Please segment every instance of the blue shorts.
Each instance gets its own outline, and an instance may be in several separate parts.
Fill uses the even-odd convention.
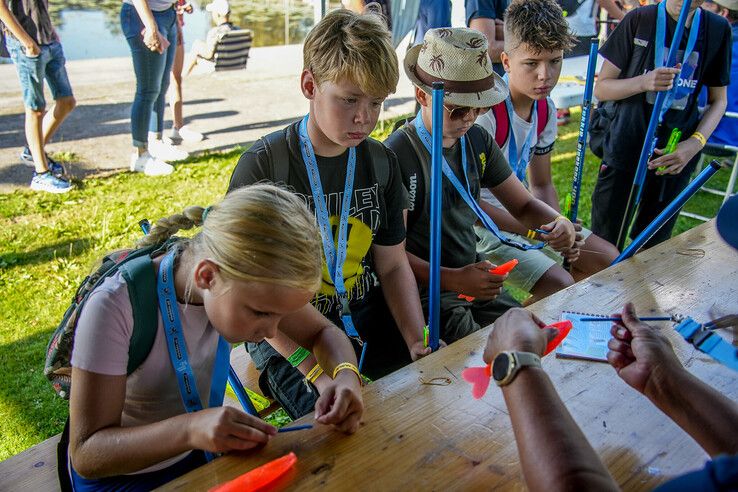
[[[426,32],[430,29],[447,27],[451,27],[451,2],[448,0],[420,0],[419,10],[415,28],[413,33],[412,44],[417,44],[422,43]]]
[[[22,90],[25,107],[37,111],[45,109],[46,105],[44,94],[44,78],[47,82],[54,100],[73,95],[65,66],[65,58],[61,44],[57,42],[46,45],[40,45],[41,53],[35,57],[26,56],[24,49],[18,40],[11,36],[6,36],[7,48],[17,71]]]
[[[504,12],[509,4],[509,0],[465,0],[465,8],[466,26],[468,27],[472,19],[476,18],[503,19]]]

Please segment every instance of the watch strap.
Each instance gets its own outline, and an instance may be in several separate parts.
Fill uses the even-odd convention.
[[[533,353],[529,352],[514,352],[517,364],[516,365],[516,372],[522,368],[526,366],[541,367],[541,360],[539,356]]]

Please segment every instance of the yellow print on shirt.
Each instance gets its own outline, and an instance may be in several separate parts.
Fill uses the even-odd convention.
[[[342,275],[346,291],[350,293],[365,270],[363,260],[368,253],[373,238],[371,229],[363,222],[358,218],[352,216],[348,217],[347,246],[346,257],[344,262]],[[330,296],[335,296],[335,286],[328,271],[326,263],[325,256],[323,256],[322,275],[322,281],[319,294]],[[336,215],[331,215],[329,219],[333,235],[334,244],[338,247],[337,242],[340,217]]]

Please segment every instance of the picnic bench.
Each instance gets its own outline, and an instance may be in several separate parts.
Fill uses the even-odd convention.
[[[296,469],[277,487],[292,490],[521,490],[524,486],[515,440],[501,391],[493,386],[482,400],[472,399],[469,385],[460,378],[463,367],[481,365],[482,351],[490,328],[486,328],[367,386],[364,391],[365,414],[359,432],[349,437],[319,424],[311,430],[276,435],[266,447],[257,451],[228,454],[163,486],[161,490],[206,490],[294,450],[298,458]],[[632,300],[640,314],[687,314],[702,322],[738,311],[738,253],[722,242],[716,232],[713,220],[622,262],[528,307],[547,323],[558,320],[563,309],[607,314],[619,311],[626,300]],[[645,398],[622,382],[607,363],[559,359],[550,354],[542,362],[565,404],[619,485],[626,490],[648,490],[679,474],[702,467],[708,456],[692,439]],[[668,324],[661,325],[688,370],[730,398],[738,401],[738,375],[687,344]],[[721,335],[736,341],[735,336],[720,329]],[[545,419],[546,409],[531,409]],[[300,420],[310,423],[312,414]]]
[[[57,474],[57,445],[61,435],[56,435],[0,463],[0,491],[31,491],[35,492],[54,491],[59,489]],[[258,383],[259,374],[243,345],[239,344],[231,352],[231,364],[236,371],[244,386],[257,393],[261,394]],[[230,398],[226,397],[224,404],[240,408],[240,403]],[[261,412],[262,416],[267,415],[279,407],[274,403],[269,407]]]

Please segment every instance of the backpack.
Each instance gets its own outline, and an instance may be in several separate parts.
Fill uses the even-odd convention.
[[[269,163],[272,181],[276,184],[287,184],[289,175],[289,156],[290,152],[289,145],[290,138],[294,130],[292,124],[284,129],[278,130],[260,138],[264,146]],[[379,184],[380,189],[385,189],[389,180],[389,161],[384,145],[377,141],[369,138],[367,140],[373,175],[375,182]]]
[[[103,283],[105,279],[120,271],[126,282],[132,308],[134,323],[129,350],[127,372],[128,376],[143,363],[152,348],[158,324],[158,304],[151,300],[157,298],[157,279],[152,263],[152,258],[164,253],[176,242],[178,238],[171,238],[164,243],[136,249],[124,249],[106,255],[99,266],[81,282],[59,325],[54,331],[47,346],[44,373],[58,395],[65,399],[69,399],[71,383],[71,361],[75,332],[80,313],[91,292]]]
[[[496,122],[495,133],[494,138],[499,147],[502,148],[509,138],[510,126],[509,116],[507,111],[505,101],[504,101],[492,107],[493,114]],[[538,139],[545,129],[549,119],[548,102],[546,98],[546,104],[536,104],[537,112],[537,122],[536,135]]]

